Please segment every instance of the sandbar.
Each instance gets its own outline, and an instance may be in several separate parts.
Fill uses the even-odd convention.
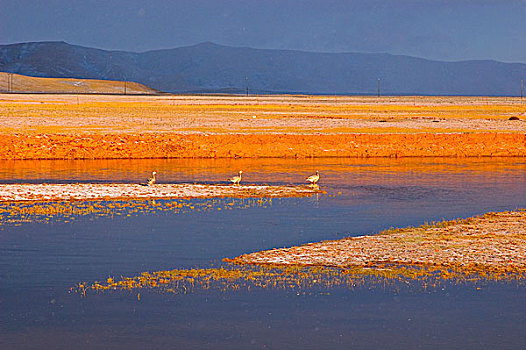
[[[275,249],[252,253],[226,260],[236,264],[322,266],[343,268],[357,266],[383,266],[388,265],[433,266],[472,271],[515,272],[526,272],[526,210],[520,209],[515,211],[491,213],[463,220],[456,220],[413,228],[391,229],[379,234],[345,238],[340,240],[319,242],[289,248]]]
[[[315,187],[303,186],[281,186],[259,185],[241,185],[237,186],[231,185],[189,184],[158,184],[151,186],[145,186],[138,184],[109,184],[78,183],[74,184],[0,184],[0,202],[23,201],[56,201],[79,200],[111,200],[134,199],[201,198],[233,197],[238,198],[267,197],[299,197],[312,195],[318,191]]]

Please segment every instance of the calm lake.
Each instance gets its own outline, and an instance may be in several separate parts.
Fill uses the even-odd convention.
[[[185,294],[164,293],[155,289],[129,291],[89,292],[85,297],[69,290],[79,282],[104,281],[108,278],[133,277],[149,271],[226,266],[222,259],[260,250],[375,233],[391,227],[413,226],[444,219],[464,218],[486,212],[526,208],[526,158],[445,159],[426,159],[198,160],[14,161],[0,161],[0,183],[143,182],[155,169],[159,183],[221,183],[243,169],[243,184],[302,184],[305,177],[319,170],[321,175],[320,186],[326,193],[303,198],[263,199],[239,199],[231,198],[179,200],[185,206],[179,211],[144,211],[125,208],[115,215],[85,214],[66,219],[58,217],[20,222],[3,217],[0,229],[0,349],[140,349],[151,348],[196,349],[526,349],[526,284],[521,282],[501,282],[481,281],[470,283],[445,282],[438,287],[425,289],[405,283],[384,285],[372,282],[353,288],[340,287],[308,289],[197,289]]]

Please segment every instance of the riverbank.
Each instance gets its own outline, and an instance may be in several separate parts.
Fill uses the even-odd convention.
[[[514,133],[459,133],[437,134],[428,133],[414,134],[328,134],[306,135],[276,134],[259,135],[249,134],[231,134],[227,135],[207,134],[173,134],[109,135],[79,134],[2,135],[0,139],[0,159],[8,160],[19,159],[134,159],[157,158],[252,158],[269,157],[292,158],[343,157],[471,157],[526,156],[526,134]]]

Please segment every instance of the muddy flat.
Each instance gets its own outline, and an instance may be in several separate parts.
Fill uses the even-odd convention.
[[[175,198],[206,198],[229,197],[243,198],[254,197],[285,197],[306,196],[314,194],[317,190],[308,186],[275,186],[253,185],[241,185],[237,186],[229,185],[183,184],[158,184],[151,186],[145,186],[138,184],[1,184],[0,189],[0,202],[13,201],[48,201],[79,200],[142,199],[147,198],[152,199]]]

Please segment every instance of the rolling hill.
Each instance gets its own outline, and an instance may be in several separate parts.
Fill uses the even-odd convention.
[[[0,72],[0,92],[45,93],[66,93],[89,94],[154,94],[159,92],[140,83],[132,82],[90,79],[56,78],[47,78],[33,77],[11,73],[6,73]]]
[[[526,78],[526,63],[504,63],[490,60],[453,62],[435,61],[412,57],[386,54],[354,53],[319,53],[285,50],[258,49],[222,46],[211,43],[204,43],[187,47],[138,53],[102,50],[72,45],[62,42],[39,42],[7,45],[0,46],[0,71],[17,73],[36,77],[75,78],[134,81],[162,91],[178,93],[201,92],[221,92],[244,93],[248,85],[249,93],[365,94],[377,94],[378,78],[382,94],[402,95],[409,94],[438,95],[491,95],[516,96],[520,94],[520,80]]]

